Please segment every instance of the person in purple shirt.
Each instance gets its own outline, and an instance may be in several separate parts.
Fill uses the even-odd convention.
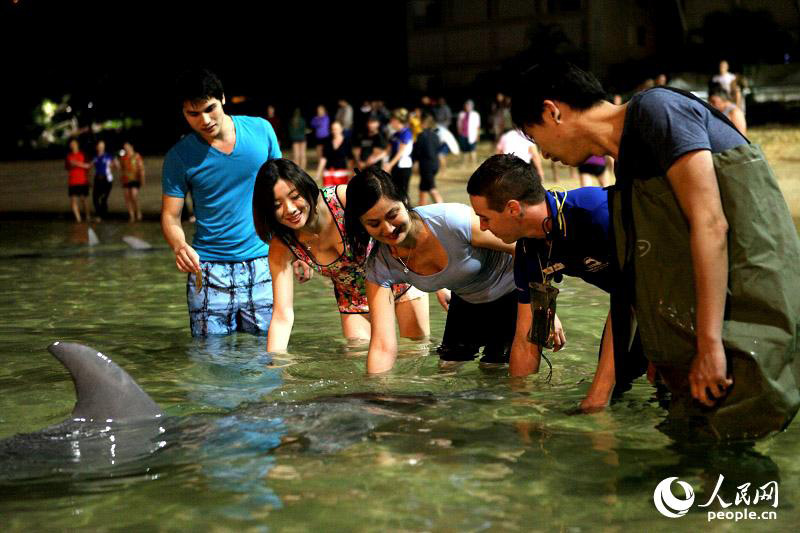
[[[326,108],[322,105],[317,106],[317,113],[311,120],[311,125],[316,143],[316,150],[318,159],[322,157],[322,153],[325,142],[330,135],[330,119],[327,113]]]

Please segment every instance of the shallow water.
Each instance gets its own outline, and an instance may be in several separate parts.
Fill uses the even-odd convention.
[[[606,412],[588,416],[572,414],[591,381],[607,300],[601,292],[576,280],[563,284],[558,308],[568,334],[568,347],[553,356],[552,382],[538,376],[512,382],[503,370],[481,370],[475,362],[440,370],[434,349],[443,329],[443,313],[432,298],[432,337],[430,344],[401,343],[402,357],[391,375],[368,378],[364,373],[366,346],[348,347],[342,338],[330,284],[320,278],[296,289],[296,321],[289,355],[267,356],[264,339],[246,335],[195,341],[189,336],[184,283],[155,224],[102,224],[95,228],[101,244],[89,249],[85,225],[38,221],[0,222],[0,359],[0,439],[57,424],[68,417],[75,399],[71,379],[45,349],[52,340],[77,341],[98,348],[126,369],[169,415],[161,426],[94,428],[77,443],[84,455],[59,455],[42,436],[0,443],[0,512],[4,530],[89,529],[311,531],[364,531],[697,530],[788,530],[798,523],[800,433],[796,422],[786,432],[750,448],[679,447],[655,428],[665,415],[644,379]],[[710,498],[720,473],[724,475],[725,499],[732,501],[737,486],[750,482],[750,495],[768,480],[779,480],[779,507],[749,505],[750,510],[776,510],[777,521],[707,521],[706,509],[696,507]],[[691,485],[696,493],[695,506],[682,518],[664,518],[653,505],[653,490],[662,479],[675,476]],[[149,241],[155,249],[135,252],[121,238],[130,235]],[[116,452],[108,454],[108,435],[115,435]],[[748,506],[732,504],[728,510],[742,510]]]

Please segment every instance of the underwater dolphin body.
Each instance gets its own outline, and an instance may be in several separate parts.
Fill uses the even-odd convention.
[[[212,455],[218,462],[229,446],[250,448],[257,457],[290,441],[294,449],[312,453],[332,453],[368,438],[369,434],[381,425],[397,420],[416,419],[411,413],[434,402],[429,396],[399,396],[367,392],[323,397],[299,402],[252,403],[219,415],[190,415],[186,417],[168,417],[131,376],[104,354],[94,349],[77,343],[55,342],[47,348],[69,371],[75,386],[76,402],[70,419],[33,433],[16,435],[0,441],[0,488],[21,480],[41,479],[56,476],[133,474],[186,461],[204,462]]]

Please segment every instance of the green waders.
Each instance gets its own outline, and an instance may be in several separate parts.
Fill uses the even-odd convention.
[[[655,365],[672,394],[667,426],[682,427],[686,422],[694,433],[720,440],[754,439],[786,428],[800,405],[800,323],[800,240],[777,182],[759,147],[752,145],[741,145],[713,156],[724,212],[729,225],[728,238],[729,279],[722,337],[733,384],[726,396],[710,409],[691,399],[688,377],[691,362],[696,353],[695,320],[696,301],[688,224],[665,177],[656,177],[619,184],[609,195],[617,257],[628,287],[612,300],[616,357],[623,362],[637,326],[646,357]]]

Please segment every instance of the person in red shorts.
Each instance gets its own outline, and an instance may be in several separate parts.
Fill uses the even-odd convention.
[[[121,177],[122,185],[124,189],[125,201],[129,216],[129,222],[142,221],[142,215],[138,199],[139,189],[145,185],[145,176],[143,160],[140,154],[136,152],[130,142],[123,143],[123,150],[118,160],[118,164],[121,170]]]
[[[65,166],[68,172],[68,193],[71,203],[71,208],[77,223],[82,222],[81,213],[79,207],[79,199],[83,209],[87,222],[90,222],[90,205],[87,199],[89,188],[88,171],[90,164],[86,162],[86,158],[80,150],[79,144],[76,139],[72,139],[69,144],[71,150],[66,157]]]

